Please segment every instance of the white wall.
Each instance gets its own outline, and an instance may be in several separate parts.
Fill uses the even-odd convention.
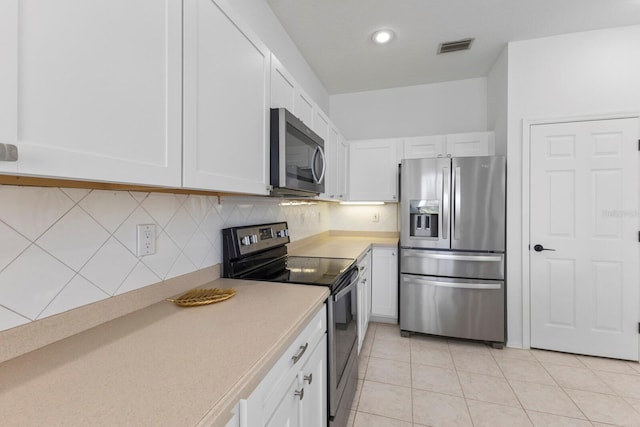
[[[232,5],[250,27],[275,55],[294,78],[323,110],[326,114],[330,113],[329,109],[330,105],[329,96],[323,85],[302,55],[295,44],[269,6],[266,0],[233,0]]]
[[[330,206],[330,229],[335,230],[396,232],[399,230],[398,225],[398,204],[390,203],[383,205],[343,205],[332,203]],[[373,217],[376,212],[379,216],[379,222],[373,222]]]
[[[330,96],[331,118],[347,140],[430,135],[487,130],[487,84],[486,77],[464,80],[337,95]]]
[[[487,130],[495,130],[495,155],[507,155],[507,127],[508,105],[508,82],[507,78],[508,72],[508,50],[506,46],[492,67],[487,78]]]
[[[522,241],[522,178],[521,174],[522,156],[522,121],[546,118],[558,118],[640,111],[640,26],[633,26],[572,34],[512,43],[508,47],[508,184],[507,267],[509,344],[515,346],[522,345],[522,255],[528,242]]]

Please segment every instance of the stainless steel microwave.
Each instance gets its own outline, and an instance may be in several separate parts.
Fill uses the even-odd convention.
[[[323,139],[285,108],[270,109],[270,181],[272,188],[271,194],[277,196],[312,197],[324,192],[326,164]]]

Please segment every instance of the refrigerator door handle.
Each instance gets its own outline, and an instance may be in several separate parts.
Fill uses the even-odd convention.
[[[473,283],[447,282],[413,277],[409,278],[405,277],[405,282],[412,283],[418,285],[422,284],[440,287],[468,289],[498,290],[502,288],[502,283]]]
[[[460,177],[461,171],[461,167],[455,167],[455,172],[453,178],[453,223],[452,221],[453,239],[458,241],[458,228],[460,220],[461,204]]]
[[[492,262],[502,262],[502,256],[498,255],[467,255],[428,253],[418,251],[404,250],[404,256],[422,258],[442,260],[459,261]]]
[[[442,209],[441,234],[443,241],[448,239],[449,226],[450,206],[450,172],[448,167],[443,167],[443,178],[442,201]]]

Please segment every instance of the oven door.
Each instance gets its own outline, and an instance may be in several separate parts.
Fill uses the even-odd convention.
[[[345,425],[354,396],[357,383],[357,286],[358,280],[354,280],[347,286],[331,295],[328,306],[329,370],[329,410],[333,425]]]

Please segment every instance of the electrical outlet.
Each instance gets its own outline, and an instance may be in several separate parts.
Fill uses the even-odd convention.
[[[375,212],[373,213],[372,222],[377,223],[379,222],[379,212]]]
[[[137,227],[137,242],[136,253],[138,257],[155,254],[156,252],[156,224],[138,224]]]

